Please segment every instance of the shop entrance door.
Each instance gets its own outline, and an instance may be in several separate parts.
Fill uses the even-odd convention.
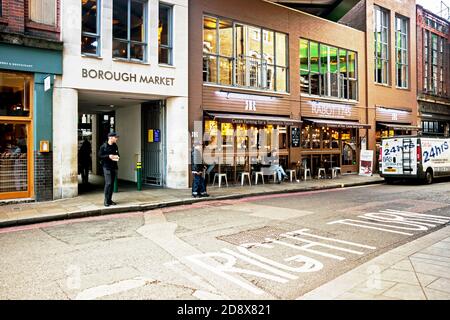
[[[32,182],[33,163],[32,159],[31,136],[30,123],[13,121],[8,122],[4,121],[0,121],[0,199],[26,198],[31,196],[33,183]]]
[[[164,101],[154,101],[142,104],[142,126],[143,130],[142,135],[142,180],[143,184],[153,186],[163,186],[164,158],[163,148],[164,128]]]

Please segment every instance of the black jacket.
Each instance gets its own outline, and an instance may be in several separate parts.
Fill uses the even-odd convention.
[[[113,143],[115,144],[109,145],[106,141],[100,148],[99,153],[99,157],[101,161],[103,167],[107,169],[118,169],[117,161],[114,161],[109,158],[109,155],[116,155],[120,156],[117,144]]]

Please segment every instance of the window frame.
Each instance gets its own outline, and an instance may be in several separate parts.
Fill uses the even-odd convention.
[[[386,85],[390,84],[390,31],[390,12],[386,9],[376,5],[374,5],[374,21],[373,25],[374,33],[374,70],[375,72],[374,77],[375,84]],[[381,19],[380,32],[380,37],[381,41],[378,42],[376,34],[378,28],[377,21],[377,12],[380,12]],[[378,79],[377,66],[380,61],[381,67],[381,79]],[[378,58],[377,53],[378,43],[381,47],[381,56],[382,57]],[[383,30],[386,34],[385,42],[383,42]],[[383,54],[385,51],[385,58],[383,58]],[[384,21],[388,23],[384,26]],[[385,80],[383,75],[387,75]]]
[[[308,93],[305,92],[300,89],[301,95],[305,95],[315,97],[322,97],[346,101],[355,102],[359,102],[359,97],[358,64],[358,52],[348,49],[343,48],[304,38],[299,38],[299,49],[302,40],[307,41],[308,66],[308,70],[301,68],[301,61],[300,64],[300,77],[302,77],[301,72],[308,72],[307,79],[308,77]],[[331,49],[336,49],[337,53],[337,88],[338,96],[331,96],[331,81],[330,63],[331,57],[330,55]],[[311,68],[311,43],[317,44],[318,50],[318,72],[312,71]],[[312,94],[312,88],[311,75],[319,75],[319,88],[318,90],[319,94]],[[327,71],[322,74],[322,69],[321,52],[323,47],[327,47]],[[345,61],[346,69],[345,73],[341,72],[340,52],[345,52],[346,62]],[[350,62],[349,57],[351,54],[355,54],[354,67],[354,77],[350,77]],[[351,98],[350,85],[351,81],[356,83],[356,97],[353,99]],[[327,91],[329,94],[322,94],[323,87],[322,75],[327,81]],[[348,83],[346,84],[347,99],[343,93],[344,82]],[[300,54],[301,50],[299,50],[299,61],[301,58]]]
[[[114,48],[114,40],[127,44],[127,58],[119,57],[114,57],[114,51],[112,51],[112,58],[118,60],[131,62],[146,63],[148,60],[148,29],[147,25],[148,21],[148,10],[149,0],[127,0],[127,39],[115,38],[114,35],[114,30],[112,25],[112,42]],[[144,34],[143,39],[146,41],[142,42],[131,40],[131,2],[137,2],[143,4],[143,14]],[[142,60],[131,58],[131,44],[144,45],[143,59]],[[112,21],[114,18],[114,10],[112,16]],[[113,0],[112,4],[114,7],[114,0]]]
[[[215,59],[217,77],[216,81],[202,81],[206,84],[228,86],[245,89],[259,90],[261,91],[279,93],[290,93],[289,78],[290,67],[289,64],[289,34],[271,29],[243,22],[230,18],[204,13],[202,17],[202,45],[205,41],[204,36],[204,24],[205,18],[216,19],[216,47],[214,53],[208,53],[202,52],[203,58],[208,57],[214,57]],[[258,60],[257,70],[259,74],[256,79],[257,86],[243,85],[239,85],[237,80],[238,70],[238,64],[236,32],[237,26],[254,28],[259,30],[259,39],[261,56]],[[227,56],[221,54],[220,31],[220,20],[230,21],[232,24],[232,56]],[[272,64],[263,62],[264,38],[265,31],[273,34],[274,56],[274,61]],[[231,84],[222,84],[220,81],[220,59],[227,59],[232,65],[232,75]],[[277,42],[276,38],[278,33],[284,35],[286,40],[285,46],[286,56],[286,66],[277,64]],[[278,91],[277,86],[277,71],[278,67],[286,70],[286,77],[285,81],[286,87],[286,91]],[[267,74],[263,85],[263,72],[267,72],[270,66],[273,68],[273,90],[267,88]],[[249,71],[245,71],[246,78],[250,77]],[[243,56],[246,58],[251,58],[253,57]],[[204,68],[202,73],[205,73]]]
[[[28,9],[26,13],[27,20],[30,20],[26,22],[30,22],[39,26],[44,26],[47,28],[57,28],[58,26],[58,15],[59,5],[57,0],[52,0],[54,3],[54,13],[53,11],[54,17],[54,23],[52,24],[45,23],[40,21],[33,20],[31,14],[32,7],[31,4],[31,0],[28,0]]]
[[[409,19],[400,15],[395,15],[395,48],[396,56],[395,54],[396,60],[396,87],[400,89],[409,89],[409,39],[408,39],[410,32],[409,23]],[[398,71],[400,67],[401,73],[405,67],[405,75],[406,79],[402,79],[402,82],[399,86],[399,75]],[[402,25],[400,25],[400,31],[398,31],[398,26],[397,24],[400,20],[400,23],[405,23],[405,33],[401,32]],[[399,39],[400,41],[400,46],[402,42],[402,36],[404,36],[406,40],[405,43],[405,47],[398,47]],[[405,53],[405,62],[402,61],[403,53]],[[400,52],[400,61],[398,61]],[[398,38],[400,34],[400,39]]]
[[[81,36],[91,37],[92,38],[96,38],[96,40],[98,44],[96,51],[97,51],[96,54],[81,51],[82,56],[83,55],[100,57],[101,55],[102,48],[101,43],[101,18],[102,10],[101,8],[102,4],[102,0],[95,0],[97,4],[97,9],[96,26],[97,32],[96,34],[88,32],[83,32],[83,17],[81,17],[82,28],[81,29],[82,33]]]
[[[165,63],[160,61],[160,57],[159,50],[158,51],[158,63],[164,65],[168,65],[172,66],[174,65],[173,56],[173,27],[174,21],[173,17],[174,5],[165,3],[163,2],[159,2],[158,13],[159,15],[159,10],[163,7],[168,9],[168,45],[164,44],[158,43],[158,47],[162,49],[167,49],[169,53],[169,59],[168,63]],[[159,17],[158,15],[158,19],[159,21]]]

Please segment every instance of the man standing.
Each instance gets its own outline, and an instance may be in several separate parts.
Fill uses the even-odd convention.
[[[191,157],[191,164],[193,177],[192,194],[193,198],[200,197],[207,197],[209,196],[206,191],[206,181],[203,176],[205,168],[202,157],[202,144],[198,142],[194,142]]]
[[[104,197],[104,206],[116,205],[116,203],[112,201],[113,188],[115,179],[116,178],[118,166],[117,163],[119,160],[119,153],[118,148],[116,143],[118,140],[119,136],[116,132],[112,132],[108,134],[108,141],[103,144],[100,148],[99,153],[99,158],[101,159],[104,175],[105,180]]]

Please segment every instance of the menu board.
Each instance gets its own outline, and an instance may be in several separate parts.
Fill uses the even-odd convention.
[[[299,147],[300,145],[300,128],[296,127],[291,127],[291,147]]]

